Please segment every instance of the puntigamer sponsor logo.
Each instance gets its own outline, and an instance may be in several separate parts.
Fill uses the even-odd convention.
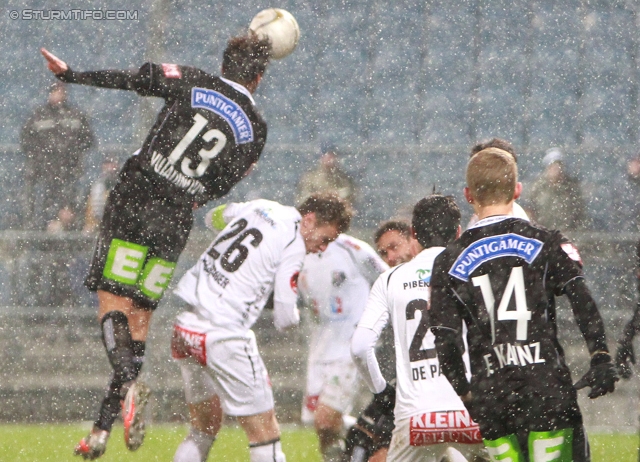
[[[449,274],[463,281],[468,281],[470,274],[482,264],[487,261],[497,258],[510,256],[519,257],[523,259],[530,264],[534,261],[542,248],[543,243],[538,240],[511,233],[484,238],[475,242],[465,249],[458,257],[449,271]]]
[[[208,110],[221,116],[228,124],[232,129],[237,144],[241,144],[251,142],[254,140],[252,125],[247,115],[239,105],[230,99],[220,93],[213,90],[194,87],[192,91],[191,106],[195,108],[200,108]]]

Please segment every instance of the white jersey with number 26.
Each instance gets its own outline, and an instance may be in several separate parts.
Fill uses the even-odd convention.
[[[395,419],[402,419],[425,412],[463,410],[465,407],[446,378],[441,372],[435,348],[434,337],[429,325],[430,279],[434,260],[445,248],[433,247],[424,250],[411,261],[388,270],[379,277],[372,288],[365,310],[358,325],[358,332],[354,337],[352,347],[358,367],[373,392],[381,392],[385,385],[385,380],[381,375],[377,361],[371,351],[383,328],[391,321],[393,327],[397,373]],[[368,345],[354,344],[366,338]],[[465,361],[468,371],[468,357],[465,352]],[[355,355],[356,350],[362,353]]]
[[[277,328],[282,329],[298,323],[299,315],[296,305],[297,295],[297,277],[305,255],[305,245],[299,230],[301,217],[296,209],[270,201],[260,199],[249,202],[229,204],[224,211],[223,218],[227,225],[189,271],[180,280],[175,293],[193,307],[193,311],[201,318],[208,321],[223,335],[243,334],[251,328],[261,313],[270,294],[274,291],[274,322]]]

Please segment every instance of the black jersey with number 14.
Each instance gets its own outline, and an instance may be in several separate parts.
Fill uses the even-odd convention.
[[[543,370],[563,370],[564,381],[570,380],[562,349],[557,338],[555,297],[564,294],[565,288],[572,280],[583,277],[581,260],[577,250],[561,233],[536,226],[524,220],[503,216],[483,219],[448,247],[436,260],[431,281],[432,289],[431,319],[437,335],[438,329],[459,330],[462,322],[467,324],[468,332],[467,336],[473,380],[491,382],[495,375],[521,381],[540,381]],[[599,348],[606,349],[603,331],[594,332],[594,339],[586,339]],[[574,314],[578,319],[583,315],[574,308]]]

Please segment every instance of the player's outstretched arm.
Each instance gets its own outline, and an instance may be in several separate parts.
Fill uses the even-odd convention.
[[[62,74],[66,72],[69,68],[67,64],[44,48],[40,48],[41,53],[47,61],[47,65],[50,71],[57,76]]]
[[[618,371],[622,378],[627,379],[631,377],[632,373],[631,365],[636,363],[633,345],[633,340],[636,334],[640,329],[640,303],[638,303],[634,311],[634,313],[630,321],[626,324],[621,337],[618,342],[618,348],[616,354],[616,364]]]
[[[105,70],[82,72],[76,72],[71,69],[68,64],[44,48],[41,48],[41,53],[46,60],[49,70],[60,80],[67,83],[71,83],[115,89],[135,91],[144,96],[165,96],[166,88],[161,81],[156,82],[150,77],[153,75],[152,68],[157,65],[149,63],[144,64],[138,71]],[[157,68],[155,74],[161,74]]]

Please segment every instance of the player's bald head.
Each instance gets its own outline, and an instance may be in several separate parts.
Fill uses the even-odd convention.
[[[517,165],[513,156],[508,152],[497,148],[491,147],[483,150],[471,157],[468,163],[466,174],[467,186],[471,195],[478,204],[482,206],[505,204],[513,200],[518,178]]]

